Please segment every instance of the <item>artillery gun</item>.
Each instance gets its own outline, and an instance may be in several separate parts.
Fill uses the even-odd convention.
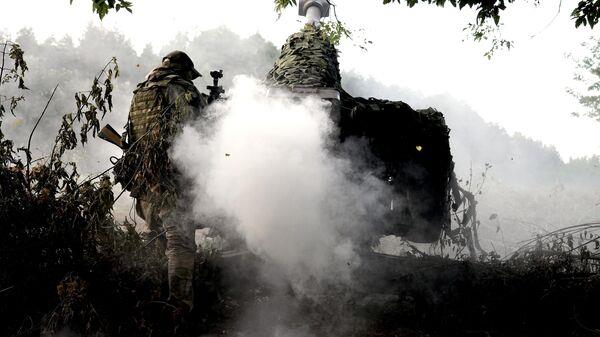
[[[373,170],[379,179],[389,182],[394,193],[383,221],[375,226],[372,236],[392,235],[401,236],[411,241],[424,243],[438,240],[443,229],[450,227],[450,183],[453,171],[453,163],[449,143],[449,131],[442,113],[434,109],[414,110],[406,103],[373,98],[353,97],[342,88],[337,50],[323,34],[320,28],[320,18],[328,16],[330,4],[327,0],[303,0],[299,2],[299,14],[307,17],[308,21],[301,31],[291,35],[283,46],[280,55],[265,81],[272,87],[286,89],[297,95],[311,93],[331,102],[331,118],[338,128],[337,139],[331,151],[340,152],[345,143],[358,140],[367,145],[372,158],[361,158],[367,169]]]

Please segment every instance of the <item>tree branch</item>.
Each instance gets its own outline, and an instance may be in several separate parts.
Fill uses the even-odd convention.
[[[56,91],[59,85],[60,84],[57,84],[51,94],[44,108],[36,122],[36,123],[31,131],[28,139],[26,157],[27,155],[27,161],[26,178],[28,185],[29,189],[31,189],[30,178],[30,170],[31,158],[30,151],[31,141],[34,133],[42,118],[47,110],[48,107],[53,98]]]
[[[2,84],[3,75],[5,68],[4,69],[5,64],[6,51],[8,44],[8,42],[5,42],[4,45],[2,53],[2,61],[0,67],[0,87]]]

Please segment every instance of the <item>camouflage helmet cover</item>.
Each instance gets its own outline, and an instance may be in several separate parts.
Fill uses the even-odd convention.
[[[193,61],[191,59],[185,52],[177,50],[171,52],[166,55],[162,58],[163,63],[168,60],[171,67],[184,70],[190,70],[192,73],[192,79],[194,79],[202,76],[194,67]]]

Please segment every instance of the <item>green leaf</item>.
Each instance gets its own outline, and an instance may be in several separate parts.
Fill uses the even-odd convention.
[[[124,9],[131,13],[132,13],[131,6],[132,8],[132,3],[128,1],[122,0],[92,0],[92,11],[98,14],[99,18],[102,20],[111,10],[115,10],[117,12],[122,9]]]

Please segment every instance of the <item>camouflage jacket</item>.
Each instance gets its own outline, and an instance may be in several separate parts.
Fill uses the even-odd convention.
[[[126,152],[115,168],[115,179],[130,192],[133,197],[148,199],[155,197],[166,200],[169,195],[175,197],[178,190],[178,174],[169,157],[169,149],[175,137],[181,130],[185,122],[200,117],[204,108],[207,104],[206,96],[201,94],[191,81],[186,80],[172,70],[161,68],[157,68],[149,75],[147,80],[139,84],[136,89],[131,104],[127,128],[130,147]]]

